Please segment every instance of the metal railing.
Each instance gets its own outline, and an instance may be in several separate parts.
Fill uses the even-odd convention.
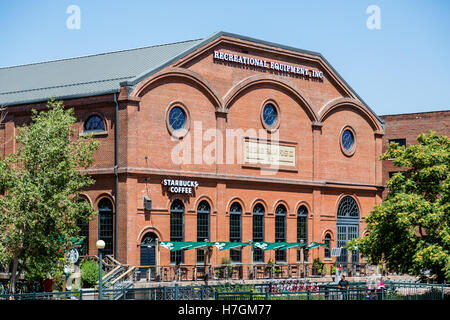
[[[146,266],[136,266],[136,280],[155,281],[200,281],[205,280],[205,275],[207,280],[236,280],[259,279],[287,279],[291,278],[322,277],[326,276],[335,277],[336,270],[335,263],[324,263],[321,268],[315,268],[311,262],[307,262],[303,264],[297,263],[293,264],[281,263],[272,266],[265,264],[248,264],[210,265],[206,267],[202,265],[180,265],[178,268],[176,265]],[[370,274],[367,263],[360,263],[356,264],[349,264],[345,269],[346,276],[366,276]]]
[[[128,288],[124,286],[104,290],[103,299],[144,300],[253,300],[450,300],[450,285],[400,282],[387,282],[384,288],[368,288],[368,284],[363,282],[351,283],[348,290],[338,289],[335,284],[302,282],[291,282],[295,287],[287,287],[285,282],[269,282],[261,284],[242,284],[228,283],[219,285],[185,286],[176,285],[172,286],[162,286],[150,288]],[[14,300],[98,300],[98,290],[79,290],[81,291],[63,292],[17,294],[13,296]],[[9,300],[11,295],[0,295],[0,300]],[[124,279],[134,273],[131,272],[121,279]]]

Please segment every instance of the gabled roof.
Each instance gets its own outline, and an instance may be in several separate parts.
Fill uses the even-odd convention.
[[[236,34],[224,32],[217,32],[206,38],[174,43],[93,55],[11,67],[0,68],[0,105],[6,106],[47,101],[51,98],[63,99],[83,97],[119,92],[121,85],[135,86],[142,80],[221,36],[225,36],[315,56],[323,60],[356,97],[365,105],[370,112],[374,114],[380,123],[384,123],[373,111],[345,81],[326,59],[319,53],[256,39]]]
[[[120,82],[132,79],[146,71],[154,69],[198,44],[202,39],[194,40],[175,43],[93,55],[11,67],[0,68],[0,105],[13,105],[45,101],[53,97],[60,99],[99,95],[108,93],[119,92],[120,88]]]

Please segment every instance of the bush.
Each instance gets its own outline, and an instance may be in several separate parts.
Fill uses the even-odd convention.
[[[99,266],[97,262],[98,261],[90,260],[86,260],[81,264],[80,268],[81,270],[81,277],[82,287],[85,288],[91,288],[95,286],[99,279]]]

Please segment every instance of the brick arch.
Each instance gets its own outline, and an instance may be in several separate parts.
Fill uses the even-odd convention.
[[[286,82],[269,75],[255,75],[247,78],[243,80],[236,85],[225,95],[223,99],[223,103],[224,111],[227,112],[238,98],[241,94],[250,88],[268,84],[281,89],[291,95],[299,104],[308,116],[311,122],[315,124],[319,122],[319,117],[311,106],[310,102],[306,99],[302,93],[291,85]]]
[[[354,199],[358,207],[359,211],[359,215],[358,219],[361,220],[362,214],[362,209],[361,204],[358,198],[355,194],[351,193],[341,193],[337,199],[335,203],[334,214],[337,220],[337,217],[338,219],[337,213],[339,205],[341,201],[345,196],[349,196]]]
[[[246,208],[243,200],[239,197],[232,197],[228,202],[226,208],[227,208],[226,212],[228,216],[229,214],[230,209],[231,205],[235,202],[237,202],[241,205],[242,209],[242,215],[246,212]]]
[[[279,206],[277,205],[283,204],[287,210],[286,215],[288,215],[292,214],[291,209],[287,202],[285,200],[279,199],[274,203],[272,210],[273,210],[272,212],[275,216],[276,208]]]
[[[89,195],[85,193],[81,193],[80,192],[79,197],[85,201],[87,201],[93,208],[94,206],[94,204],[92,200],[89,196]]]
[[[139,100],[145,93],[149,89],[153,86],[162,85],[164,80],[172,78],[178,79],[181,81],[189,81],[195,83],[195,87],[201,91],[213,104],[216,111],[222,110],[222,100],[220,96],[217,92],[215,88],[203,77],[197,73],[190,70],[185,69],[181,68],[167,68],[162,71],[155,74],[141,81],[134,89],[130,94],[130,98]]]
[[[255,205],[259,203],[262,204],[265,210],[265,215],[267,215],[269,207],[265,200],[264,200],[260,198],[255,198],[252,202],[250,206],[250,212],[253,216],[253,209]]]
[[[339,98],[330,101],[319,110],[319,122],[324,123],[330,115],[343,109],[349,108],[355,111],[363,117],[369,124],[374,132],[374,133],[381,134],[383,133],[383,129],[380,123],[373,113],[369,110],[363,104],[358,101],[354,99],[348,98]]]
[[[96,208],[98,209],[98,203],[99,203],[101,199],[106,198],[110,200],[112,204],[113,210],[114,215],[116,212],[115,208],[115,204],[114,197],[109,193],[101,193],[101,194],[97,196],[94,203]]]
[[[146,226],[142,229],[141,229],[136,240],[137,242],[137,246],[139,246],[141,242],[144,235],[149,232],[152,232],[158,236],[159,241],[164,241],[162,238],[162,234],[159,230],[159,229],[153,226]]]
[[[193,209],[196,213],[197,211],[198,206],[204,199],[210,206],[211,213],[215,210],[214,203],[210,197],[204,194],[203,194],[199,196],[198,196],[195,201],[193,205],[192,211]]]
[[[291,214],[295,214],[297,217],[298,211],[298,210],[302,205],[306,207],[308,211],[308,213],[307,217],[310,218],[312,216],[313,212],[312,213],[312,208],[308,202],[304,200],[300,200],[295,206],[295,211]]]

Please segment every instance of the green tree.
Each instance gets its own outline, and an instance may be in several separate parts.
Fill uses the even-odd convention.
[[[390,270],[415,275],[423,275],[424,270],[430,270],[431,274],[437,277],[438,281],[450,280],[450,231],[449,227],[450,215],[449,169],[450,163],[450,155],[449,138],[445,136],[437,136],[434,131],[418,135],[417,144],[405,146],[400,146],[396,143],[391,143],[387,152],[381,155],[382,160],[393,159],[393,164],[406,170],[394,174],[387,184],[389,191],[385,200],[380,204],[376,206],[366,220],[368,233],[364,238],[354,239],[348,246],[353,249],[357,246],[362,254],[368,257],[370,262],[377,264],[383,261]]]
[[[3,195],[0,199],[0,260],[4,266],[8,266],[11,272],[10,287],[14,293],[16,280],[19,274],[23,273],[28,280],[40,280],[60,272],[66,264],[65,253],[72,245],[73,238],[78,236],[80,231],[76,221],[88,222],[95,213],[92,207],[84,201],[80,201],[79,192],[95,182],[90,176],[81,174],[80,169],[86,169],[92,165],[92,154],[98,147],[98,142],[94,141],[92,136],[75,138],[75,132],[71,128],[76,121],[72,109],[65,110],[61,101],[51,100],[47,103],[48,110],[39,112],[32,110],[31,125],[18,128],[17,142],[18,150],[0,161],[0,191]]]

